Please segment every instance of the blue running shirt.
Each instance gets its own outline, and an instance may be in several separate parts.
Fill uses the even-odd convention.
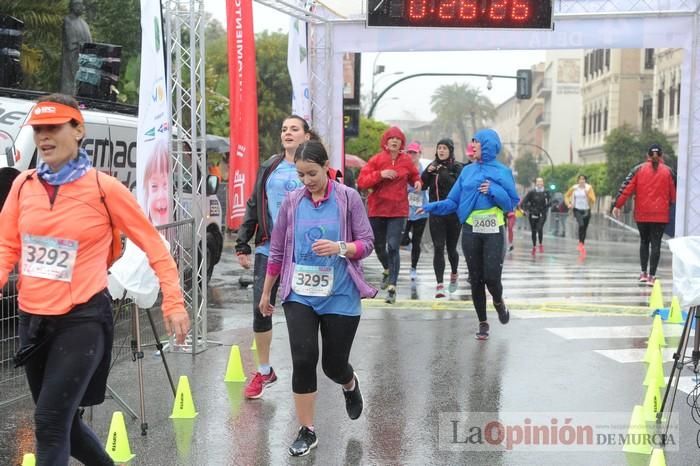
[[[281,205],[287,193],[295,190],[303,186],[302,182],[299,179],[295,164],[282,160],[279,165],[275,168],[266,181],[265,190],[267,195],[268,209],[273,225],[270,225],[269,231],[272,231],[273,226],[276,221]],[[255,252],[269,256],[269,240],[257,247]]]
[[[302,199],[295,213],[294,248],[294,263],[299,265],[322,266],[333,267],[333,287],[329,297],[300,295],[293,290],[285,301],[293,301],[309,306],[318,314],[334,314],[352,316],[360,315],[361,311],[360,293],[347,271],[347,260],[336,255],[322,257],[315,254],[312,249],[313,243],[319,239],[325,239],[337,242],[340,238],[340,231],[339,212],[335,189],[330,194],[329,198],[316,207],[308,196]]]

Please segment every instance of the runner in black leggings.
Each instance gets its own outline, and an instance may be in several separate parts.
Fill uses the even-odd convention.
[[[521,204],[522,209],[526,212],[531,226],[532,242],[532,255],[536,255],[537,241],[539,239],[539,253],[544,252],[543,239],[543,228],[547,218],[547,213],[551,204],[550,193],[544,188],[544,178],[538,177],[535,182],[535,188],[528,192]]]
[[[519,201],[511,171],[495,159],[501,148],[500,139],[495,131],[488,129],[477,132],[472,141],[474,145],[474,163],[464,167],[457,181],[445,200],[430,203],[423,209],[432,214],[444,215],[456,211],[462,225],[462,244],[468,268],[474,306],[479,320],[479,327],[476,335],[476,339],[485,340],[489,335],[489,325],[487,321],[485,289],[489,288],[500,323],[505,324],[509,322],[509,311],[503,299],[503,290],[501,282],[505,241],[505,214],[513,210]]]
[[[429,220],[429,227],[434,249],[433,265],[437,283],[435,298],[441,298],[445,296],[445,292],[443,283],[445,266],[444,252],[446,247],[451,270],[450,280],[448,289],[451,294],[457,290],[459,257],[457,248],[461,227],[459,220],[455,213],[445,215],[431,214]],[[424,188],[428,190],[430,202],[439,201],[445,199],[462,171],[463,165],[455,160],[454,151],[454,142],[448,138],[439,140],[436,149],[435,158],[422,174],[421,178]]]
[[[587,176],[580,174],[578,178],[577,184],[572,186],[565,195],[565,202],[568,208],[573,208],[573,213],[578,225],[578,236],[579,240],[578,247],[579,253],[583,258],[586,255],[585,244],[587,229],[591,216],[591,210],[594,205],[596,198],[593,187],[587,181]]]

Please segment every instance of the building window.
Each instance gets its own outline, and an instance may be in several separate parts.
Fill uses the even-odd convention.
[[[644,54],[644,68],[648,70],[649,69],[653,69],[654,67],[654,49],[652,48],[646,48]]]
[[[588,120],[588,133],[589,135],[594,133],[594,128],[593,124],[594,120],[594,116],[593,113],[589,113]]]
[[[589,60],[589,55],[587,54],[585,54],[584,59],[584,79],[588,79]]]
[[[606,49],[605,52],[605,64],[606,70],[610,71],[610,59],[611,53],[610,49]]]
[[[653,100],[650,96],[644,97],[642,108],[642,128],[645,130],[651,130],[652,116]]]
[[[677,95],[676,114],[679,115],[680,113],[680,102],[681,88],[681,84],[679,83],[677,87]]]
[[[601,122],[602,124],[602,113],[600,109],[599,109],[596,114],[596,133],[600,133],[602,127]]]
[[[582,119],[582,136],[586,137],[586,124],[587,120],[585,114]]]
[[[663,88],[658,89],[657,100],[657,119],[662,119],[664,115],[664,93]]]
[[[676,114],[675,108],[676,100],[675,91],[676,87],[672,85],[669,89],[669,116],[672,116]]]
[[[606,132],[607,132],[608,126],[608,110],[607,106],[604,110],[603,117],[603,131]]]

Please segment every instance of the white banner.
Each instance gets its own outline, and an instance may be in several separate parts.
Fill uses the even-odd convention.
[[[311,125],[311,105],[309,84],[308,59],[307,26],[306,22],[290,16],[290,23],[288,37],[288,69],[292,86],[292,113],[302,117]],[[297,4],[308,11],[313,1],[308,0],[297,0]]]
[[[142,38],[137,147],[137,179],[136,190],[139,203],[153,224],[160,225],[170,222],[172,218],[172,186],[170,152],[170,98],[165,70],[165,61],[160,1],[141,1],[141,18]]]

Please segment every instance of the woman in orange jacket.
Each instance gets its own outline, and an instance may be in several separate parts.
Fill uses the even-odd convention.
[[[163,294],[162,307],[166,330],[182,344],[189,329],[189,318],[184,306],[176,265],[158,233],[148,220],[132,195],[119,181],[92,168],[88,154],[79,147],[85,134],[84,119],[74,98],[55,93],[41,99],[32,110],[26,124],[33,126],[35,143],[42,160],[37,169],[25,172],[16,178],[0,215],[0,288],[5,284],[14,265],[19,262],[20,349],[15,357],[16,364],[24,366],[35,406],[36,465],[67,465],[70,456],[87,465],[114,465],[95,435],[80,418],[77,407],[99,404],[103,401],[110,362],[113,336],[111,300],[107,290],[107,271],[113,249],[113,229],[121,230],[147,254],[151,266],[158,276]]]

